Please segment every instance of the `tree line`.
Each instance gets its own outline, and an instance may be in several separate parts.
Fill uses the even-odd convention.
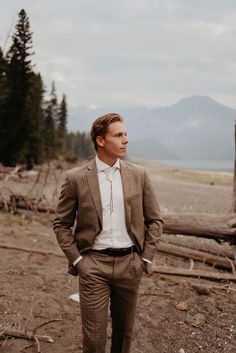
[[[64,94],[59,102],[56,93],[55,85],[53,82],[49,97],[45,98],[46,91],[40,73],[36,72],[32,59],[33,55],[32,32],[31,32],[29,19],[24,9],[19,12],[17,22],[10,47],[5,54],[0,46],[0,163],[6,166],[14,166],[17,164],[26,164],[28,169],[32,168],[34,164],[39,164],[46,160],[58,158],[66,158],[73,160],[80,158],[86,158],[92,155],[94,152],[91,140],[88,134],[79,132],[73,133],[67,131],[67,116],[68,116],[66,95]]]

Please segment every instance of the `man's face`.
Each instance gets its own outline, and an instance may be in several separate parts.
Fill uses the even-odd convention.
[[[119,157],[124,157],[126,153],[126,149],[128,141],[127,134],[127,132],[125,126],[122,122],[113,122],[115,123],[111,123],[108,127],[108,132],[103,137],[99,137],[99,146],[102,147],[102,153],[107,157],[112,159],[116,159]]]

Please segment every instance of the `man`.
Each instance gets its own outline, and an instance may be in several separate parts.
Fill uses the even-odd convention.
[[[97,153],[96,158],[81,167],[72,169],[68,172],[64,182],[58,204],[54,227],[59,244],[69,261],[69,273],[79,276],[80,305],[83,330],[83,353],[105,353],[109,301],[112,321],[112,336],[111,353],[126,353],[130,352],[136,305],[139,284],[144,270],[149,275],[152,271],[152,263],[158,240],[161,235],[162,221],[154,191],[144,168],[136,166],[119,159],[125,156],[128,140],[123,118],[119,114],[111,113],[94,120],[91,130],[91,136]],[[71,229],[76,221],[76,225],[73,234]]]

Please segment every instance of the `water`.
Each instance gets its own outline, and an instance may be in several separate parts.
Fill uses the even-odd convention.
[[[232,160],[181,160],[160,160],[156,162],[160,163],[178,167],[182,168],[198,170],[215,171],[223,171],[232,172],[234,168],[234,161]]]

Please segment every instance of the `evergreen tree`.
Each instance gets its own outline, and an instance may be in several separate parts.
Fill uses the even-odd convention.
[[[44,159],[49,160],[55,158],[55,123],[53,118],[52,107],[50,103],[51,102],[46,102],[44,110],[44,123],[43,127],[44,145]]]
[[[63,155],[65,151],[65,139],[67,131],[67,106],[66,97],[64,93],[60,105],[58,115],[57,137],[58,152]]]
[[[65,144],[65,146],[66,158],[71,161],[74,161],[80,159],[85,159],[90,157],[94,155],[95,151],[94,152],[94,148],[90,135],[84,132],[77,132],[75,133],[71,132],[66,135]]]
[[[43,131],[44,143],[44,153],[45,159],[49,160],[55,158],[57,155],[57,135],[58,115],[59,110],[57,102],[57,98],[54,81],[53,83],[49,99],[49,100],[45,102],[43,115],[44,115]]]
[[[27,97],[29,96],[32,71],[32,67],[31,56],[33,55],[32,48],[32,33],[30,30],[29,20],[24,10],[20,10],[19,17],[15,32],[12,39],[13,42],[7,54],[8,65],[6,73],[9,86],[9,92],[6,104],[6,114],[4,114],[3,122],[4,128],[7,134],[4,138],[3,144],[4,154],[1,154],[1,159],[4,164],[13,166],[18,162],[22,162],[24,158],[26,146],[29,134],[29,120],[27,114],[28,109],[27,104],[28,100]]]
[[[58,115],[59,111],[57,95],[56,94],[55,82],[52,82],[52,85],[50,95],[50,99],[51,111],[54,122],[55,129],[57,128],[58,122]]]
[[[32,63],[31,58],[34,53],[32,50],[33,46],[32,45],[32,33],[30,29],[30,25],[28,17],[24,9],[23,9],[18,14],[19,18],[15,28],[15,32],[12,39],[13,43],[8,52],[8,57],[13,61],[15,60],[21,64],[18,68],[24,75],[26,78],[26,74],[32,72]]]
[[[30,77],[30,83],[28,93],[26,99],[26,105],[27,111],[26,111],[28,135],[27,140],[25,147],[23,158],[27,165],[27,168],[30,169],[33,167],[33,164],[38,164],[42,162],[43,154],[43,114],[42,110],[43,92],[43,83],[40,74],[36,74],[32,73]]]
[[[3,155],[4,151],[4,146],[7,135],[7,133],[5,125],[7,109],[7,99],[9,92],[7,76],[7,62],[4,56],[1,47],[0,50],[0,162],[1,160],[1,156]]]
[[[8,89],[7,74],[7,62],[6,58],[5,58],[2,50],[0,46],[0,110],[2,113],[3,108],[6,103],[6,101],[8,93]]]

